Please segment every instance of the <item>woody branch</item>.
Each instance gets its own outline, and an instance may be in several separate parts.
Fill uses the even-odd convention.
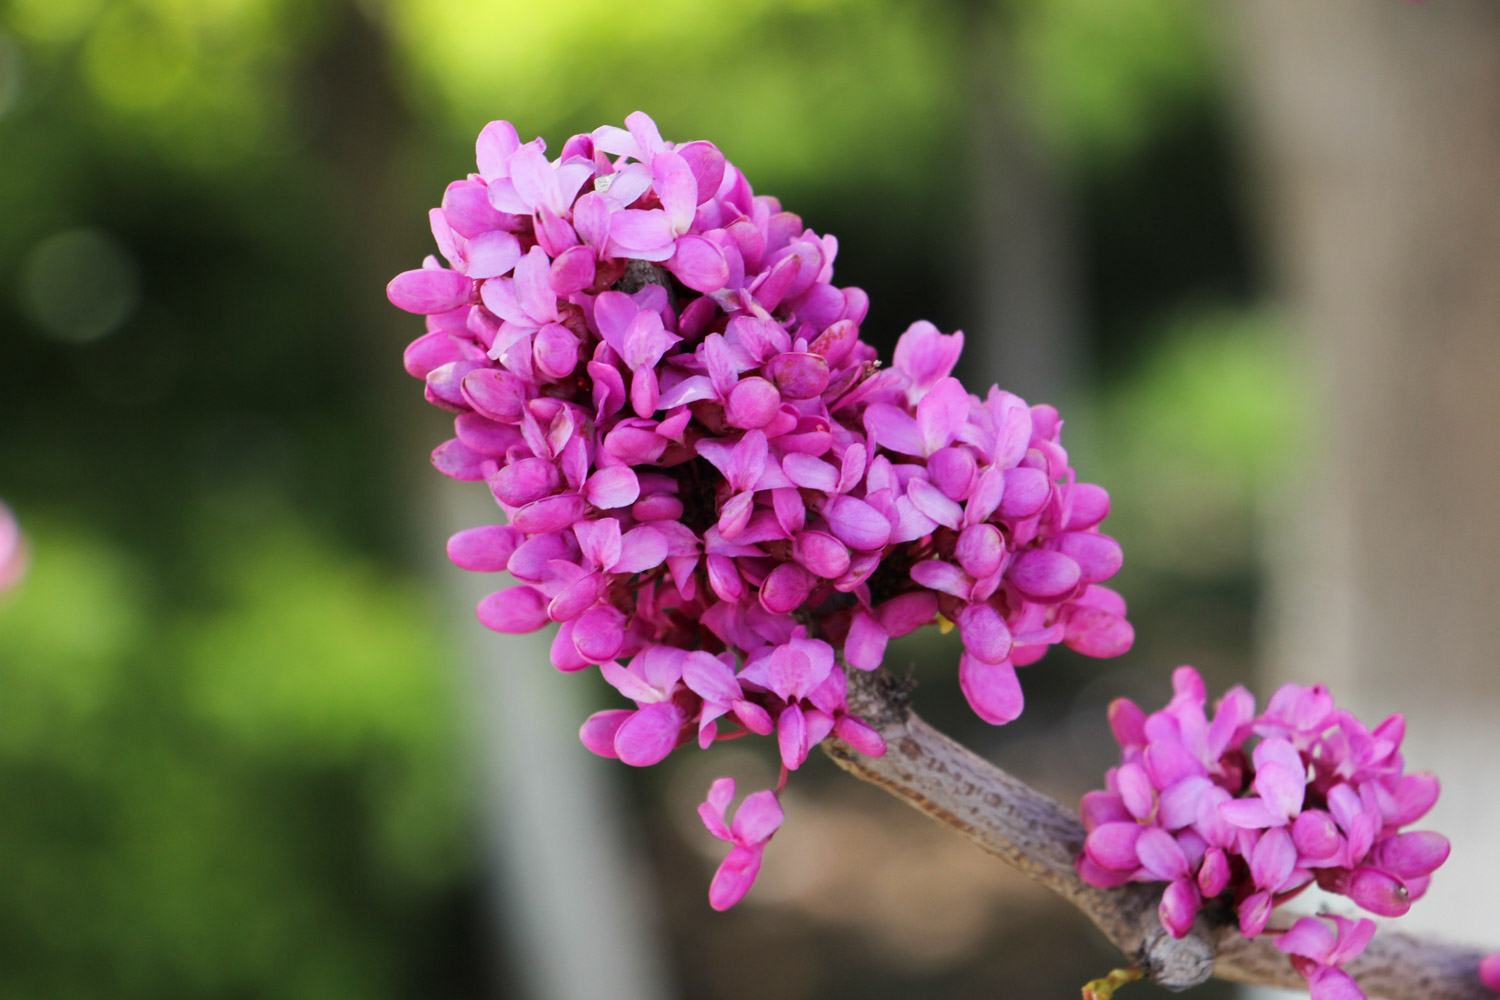
[[[1213,977],[1242,983],[1297,989],[1305,985],[1267,934],[1249,940],[1240,935],[1228,910],[1204,909],[1185,938],[1175,939],[1165,932],[1156,913],[1162,887],[1140,884],[1105,890],[1087,884],[1076,874],[1073,863],[1083,845],[1086,833],[1076,816],[1049,797],[983,759],[927,724],[909,708],[905,687],[883,670],[868,674],[850,670],[848,705],[880,732],[889,750],[880,758],[865,757],[838,741],[825,742],[826,751],[840,766],[934,818],[1065,899],[1085,914],[1130,962],[1140,965],[1148,978],[1172,990],[1188,989]],[[1393,1000],[1493,1000],[1476,973],[1482,955],[1475,950],[1403,934],[1382,933],[1347,968],[1370,996]]]

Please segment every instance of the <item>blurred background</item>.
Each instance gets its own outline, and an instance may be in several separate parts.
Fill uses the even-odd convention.
[[[550,143],[645,108],[670,139],[712,138],[763,192],[841,240],[837,279],[872,291],[866,335],[884,349],[917,317],[968,332],[965,378],[1059,404],[1079,475],[1110,488],[1138,644],[1117,662],[1085,661],[1060,648],[1024,674],[1029,711],[1013,726],[991,730],[969,714],[955,685],[956,637],[914,636],[891,649],[892,668],[916,667],[918,710],[975,749],[1069,802],[1097,783],[1114,756],[1103,710],[1119,694],[1160,705],[1175,664],[1196,663],[1213,688],[1324,680],[1371,720],[1406,709],[1410,764],[1443,772],[1447,793],[1430,823],[1454,836],[1454,858],[1408,921],[1500,945],[1495,921],[1500,590],[1500,9],[1490,0],[1241,0],[1218,6],[1183,0],[743,0],[739,3],[462,0],[0,0],[0,488],[31,540],[32,572],[0,607],[0,998],[437,998],[1064,997],[1119,963],[1085,921],[945,830],[815,758],[790,786],[786,823],[747,902],[714,916],[705,893],[720,852],[692,812],[715,775],[774,782],[771,746],[684,752],[643,773],[587,754],[573,735],[584,716],[618,700],[598,679],[552,672],[544,643],[486,633],[470,609],[497,582],[466,578],[441,555],[447,533],[494,517],[483,488],[444,481],[426,461],[446,424],[399,362],[420,324],[385,303],[384,283],[431,251],[424,212],[473,162],[473,135],[493,117]]]

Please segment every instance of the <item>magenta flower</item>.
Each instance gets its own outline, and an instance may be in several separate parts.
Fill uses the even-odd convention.
[[[1175,937],[1186,935],[1200,907],[1216,897],[1235,908],[1241,933],[1250,938],[1264,932],[1273,908],[1313,885],[1346,896],[1376,915],[1400,916],[1426,891],[1431,875],[1448,857],[1449,843],[1441,834],[1400,828],[1421,818],[1436,800],[1437,783],[1429,774],[1405,774],[1399,746],[1405,727],[1396,716],[1371,731],[1335,705],[1325,689],[1284,685],[1259,717],[1250,694],[1238,687],[1224,696],[1210,721],[1203,681],[1190,666],[1174,672],[1174,697],[1164,709],[1148,715],[1124,698],[1110,706],[1110,725],[1122,749],[1121,765],[1106,774],[1106,789],[1085,794],[1079,809],[1088,835],[1076,866],[1082,879],[1108,888],[1131,882],[1167,882],[1160,907],[1161,924]],[[1342,997],[1347,977],[1335,967],[1363,948],[1369,934],[1341,927],[1336,947],[1332,932],[1315,921],[1285,939],[1298,948],[1315,996]],[[1247,757],[1245,744],[1258,734],[1261,738]]]
[[[1308,982],[1312,1000],[1364,1000],[1365,995],[1354,980],[1340,967],[1364,951],[1377,929],[1370,919],[1351,920],[1336,916],[1328,916],[1322,919],[1309,917],[1300,918],[1291,929],[1278,936],[1276,946],[1290,956],[1293,965]],[[1332,929],[1324,920],[1332,922]]]
[[[638,654],[626,668],[611,660],[601,665],[603,677],[624,696],[636,701],[636,711],[598,713],[584,724],[584,742],[598,754],[617,758],[632,766],[649,766],[665,758],[678,744],[689,715],[675,694],[684,689],[681,683],[685,661],[691,654],[670,647],[652,646]],[[606,734],[610,740],[608,746],[597,745]]]
[[[1017,671],[1060,642],[1088,656],[1117,656],[1134,641],[1122,597],[1101,585],[1121,568],[1120,546],[1098,529],[1110,506],[1104,489],[1078,481],[1061,444],[1058,413],[992,387],[981,399],[952,377],[964,338],[918,321],[900,339],[888,369],[858,334],[870,302],[862,291],[832,284],[837,244],[752,187],[710,142],[672,143],[639,111],[624,123],[570,138],[552,158],[540,138],[524,144],[508,122],[490,123],[476,141],[477,172],[451,184],[429,219],[438,253],[387,286],[392,303],[427,320],[402,360],[430,403],[454,414],[454,436],[432,452],[433,465],[451,478],[484,483],[508,523],[461,531],[448,545],[454,563],[473,572],[507,572],[517,581],[483,598],[476,611],[485,627],[514,634],[557,624],[549,658],[564,672],[596,667],[632,707],[596,712],[579,731],[587,748],[632,765],[652,764],[688,744],[774,733],[783,768],[794,771],[823,740],[835,737],[872,756],[885,752],[880,734],[848,712],[846,668],[875,669],[889,640],[941,619],[957,624],[964,647],[958,682],[977,714],[996,725],[1017,718],[1025,704]],[[1383,737],[1372,736],[1346,759],[1378,770]]]
[[[683,679],[689,688],[703,698],[704,703],[699,718],[700,745],[705,749],[713,742],[717,732],[716,719],[732,712],[746,730],[761,735],[768,735],[774,731],[774,722],[765,708],[749,700],[749,694],[741,685],[732,668],[719,658],[700,652],[690,653],[683,670]]]
[[[699,814],[705,826],[714,837],[734,845],[716,872],[710,887],[709,897],[712,908],[722,911],[734,905],[749,891],[760,869],[765,846],[783,822],[783,812],[774,792],[765,789],[748,795],[736,811],[732,824],[727,821],[726,811],[735,794],[735,780],[721,777],[713,782],[705,802],[699,806]]]

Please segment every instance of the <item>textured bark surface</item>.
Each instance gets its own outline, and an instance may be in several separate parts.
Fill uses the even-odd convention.
[[[1072,866],[1084,840],[1084,830],[1073,812],[968,750],[922,721],[908,706],[904,687],[883,671],[872,674],[849,671],[849,707],[879,731],[889,747],[882,758],[869,758],[834,740],[823,745],[839,765],[966,836],[987,851],[1058,894],[1082,911],[1129,960],[1141,966],[1150,979],[1171,989],[1185,989],[1215,977],[1243,983],[1295,988],[1304,984],[1267,934],[1251,941],[1238,936],[1227,911],[1204,910],[1188,937],[1176,941],[1163,931],[1156,916],[1161,886],[1135,885],[1105,891],[1084,883]],[[1479,952],[1383,931],[1349,969],[1373,1000],[1495,1000],[1478,980]]]

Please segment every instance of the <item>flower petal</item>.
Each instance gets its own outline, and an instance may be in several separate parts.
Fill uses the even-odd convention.
[[[724,911],[738,903],[749,891],[761,867],[763,850],[759,847],[734,846],[718,868],[712,881],[709,892],[710,905],[717,911]]]
[[[784,818],[783,811],[775,793],[770,790],[761,790],[748,795],[737,810],[731,829],[736,842],[748,846],[765,843],[781,827]]]
[[[1121,872],[1134,872],[1140,865],[1136,849],[1137,843],[1144,828],[1134,822],[1112,822],[1100,825],[1089,834],[1085,842],[1085,852],[1094,863],[1107,870]]]
[[[476,572],[498,572],[506,569],[509,559],[524,539],[519,531],[508,525],[486,525],[457,532],[447,542],[447,553],[450,560],[460,568]]]
[[[521,585],[490,594],[480,601],[476,610],[480,622],[486,627],[499,632],[514,634],[530,633],[539,629],[548,622],[547,601],[544,595],[531,586]]]
[[[972,709],[985,721],[996,725],[1008,723],[1020,715],[1024,706],[1024,699],[1014,667],[1007,661],[992,665],[966,653],[961,656],[959,675],[961,688]]]
[[[621,725],[615,736],[614,747],[620,760],[633,766],[648,766],[659,762],[667,757],[675,747],[685,719],[682,712],[671,700],[645,705]]]
[[[618,758],[613,744],[616,734],[623,723],[636,713],[626,708],[596,712],[587,719],[580,729],[580,739],[587,749],[600,756],[612,759]]]
[[[431,315],[447,312],[471,302],[473,283],[467,276],[456,271],[438,268],[424,268],[401,273],[387,285],[387,295],[390,302],[399,308],[411,313]]]

